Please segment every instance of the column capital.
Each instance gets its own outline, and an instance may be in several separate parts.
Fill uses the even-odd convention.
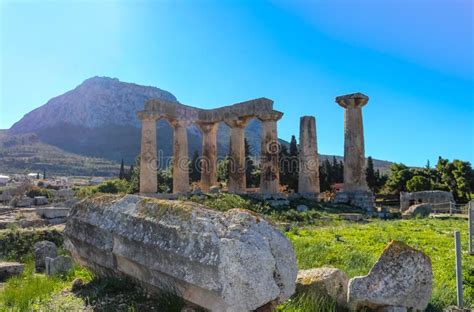
[[[200,128],[203,133],[208,133],[212,131],[217,130],[219,123],[217,122],[209,122],[197,121],[196,123]]]
[[[137,116],[139,120],[144,121],[142,120],[152,121],[156,121],[161,117],[157,115],[158,114],[143,111],[139,111],[138,113],[137,111]]]
[[[261,121],[277,121],[282,118],[283,114],[282,112],[277,111],[273,111],[271,112],[259,115],[256,117]]]
[[[369,99],[369,97],[361,93],[352,93],[354,94],[349,94],[341,96],[336,97],[335,100],[340,106],[344,108],[348,108],[350,107],[355,108],[362,107],[366,105]]]
[[[172,127],[176,128],[177,127],[186,127],[190,125],[192,123],[188,120],[174,119],[169,119],[168,117],[168,121]]]
[[[233,118],[225,119],[224,121],[229,127],[234,128],[245,128],[248,122],[251,118],[247,117],[235,117],[237,118]]]

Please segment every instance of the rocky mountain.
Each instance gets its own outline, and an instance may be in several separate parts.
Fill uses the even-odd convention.
[[[122,82],[115,78],[101,77],[94,77],[86,80],[74,89],[51,99],[47,103],[25,115],[22,119],[13,125],[7,132],[9,136],[15,136],[17,141],[20,135],[34,133],[37,140],[34,144],[42,144],[43,149],[50,150],[54,147],[72,155],[106,159],[115,162],[120,162],[123,158],[126,164],[132,164],[140,151],[140,122],[136,116],[136,112],[143,109],[144,103],[147,99],[158,98],[173,102],[178,102],[177,98],[169,92],[154,87]],[[164,165],[168,157],[172,155],[172,140],[173,132],[166,120],[160,120],[157,124],[157,139],[160,159]],[[258,155],[260,151],[260,135],[261,123],[257,120],[252,120],[246,128],[246,137],[254,155]],[[229,128],[221,122],[218,132],[218,155],[223,156],[228,153],[229,145]],[[201,133],[197,126],[190,126],[188,130],[189,151],[190,155],[196,150],[201,153]],[[374,160],[375,167],[385,170],[390,163]]]
[[[135,112],[143,109],[144,103],[148,98],[157,98],[177,102],[176,97],[168,92],[157,88],[122,82],[117,79],[102,77],[92,77],[74,89],[52,99],[42,106],[28,113],[9,130],[9,134],[15,134],[36,133],[42,142],[58,147],[66,151],[83,155],[119,161],[123,158],[126,163],[132,163],[140,151],[140,124]],[[157,123],[158,129],[157,133],[158,147],[161,151],[161,157],[168,157],[172,155],[172,129],[164,119]],[[255,154],[259,152],[260,148],[259,144],[260,123],[255,120],[250,123],[246,130],[246,136]],[[218,133],[218,155],[224,155],[228,152],[229,129],[226,125],[221,124]],[[190,154],[196,150],[200,153],[201,147],[201,132],[196,126],[192,126],[188,129]]]

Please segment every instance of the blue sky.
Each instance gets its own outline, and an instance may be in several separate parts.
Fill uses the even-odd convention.
[[[334,101],[335,96],[361,91],[371,98],[363,110],[367,156],[422,166],[429,159],[434,164],[438,156],[474,161],[474,45],[473,2],[469,0],[400,0],[224,1],[213,0],[165,1],[24,1],[1,0],[0,45],[0,128],[8,128],[25,114],[48,100],[73,88],[86,79],[96,75],[115,77],[123,81],[155,86],[170,91],[183,103],[199,107],[210,108],[263,96],[275,100],[275,108],[285,113],[279,124],[279,136],[287,140],[299,131],[299,116],[316,115],[319,153],[343,155],[343,110]]]

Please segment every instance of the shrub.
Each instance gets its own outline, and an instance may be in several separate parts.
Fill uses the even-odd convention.
[[[76,192],[76,197],[80,198],[84,198],[89,197],[97,193],[109,193],[113,194],[122,193],[128,193],[130,188],[130,184],[127,180],[115,179],[113,180],[109,180],[95,186],[87,186],[79,188]]]
[[[33,186],[30,190],[26,192],[26,196],[33,198],[37,196],[44,196],[48,198],[48,199],[52,199],[54,197],[52,193],[48,190],[47,189],[35,186]]]

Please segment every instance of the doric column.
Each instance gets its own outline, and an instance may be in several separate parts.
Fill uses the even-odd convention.
[[[173,194],[182,193],[189,193],[189,160],[188,149],[187,128],[188,122],[183,120],[173,120],[169,122],[172,126],[174,131],[173,140]]]
[[[241,193],[245,192],[246,188],[245,163],[245,148],[244,144],[245,134],[245,126],[247,125],[248,119],[244,118],[237,118],[233,119],[225,120],[225,123],[231,128],[230,133],[230,154],[229,177],[229,181],[228,188],[229,192],[234,193]]]
[[[300,132],[299,143],[300,143],[299,160],[298,192],[302,194],[306,193],[317,194],[320,192],[319,172],[319,161],[317,149],[316,124],[315,117],[311,116],[304,116],[300,118]]]
[[[366,95],[359,93],[358,93],[336,97],[336,102],[345,109],[345,114],[344,118],[345,122],[344,127],[345,140],[344,145],[344,191],[367,191],[368,189],[366,181],[365,168],[365,162],[364,139],[362,113],[361,108],[366,105],[369,99]]]
[[[261,149],[261,166],[260,193],[271,194],[279,193],[279,158],[280,146],[277,135],[277,121],[282,117],[283,113],[275,111],[266,115],[258,116],[258,117],[262,122]]]
[[[142,125],[141,138],[140,178],[140,193],[156,193],[158,185],[157,180],[157,157],[156,134],[156,119],[152,116],[146,116],[140,116]]]
[[[201,181],[200,185],[203,192],[209,192],[211,186],[217,185],[217,135],[218,123],[199,123],[200,129],[201,127],[203,137],[202,140],[202,148],[201,171]]]

